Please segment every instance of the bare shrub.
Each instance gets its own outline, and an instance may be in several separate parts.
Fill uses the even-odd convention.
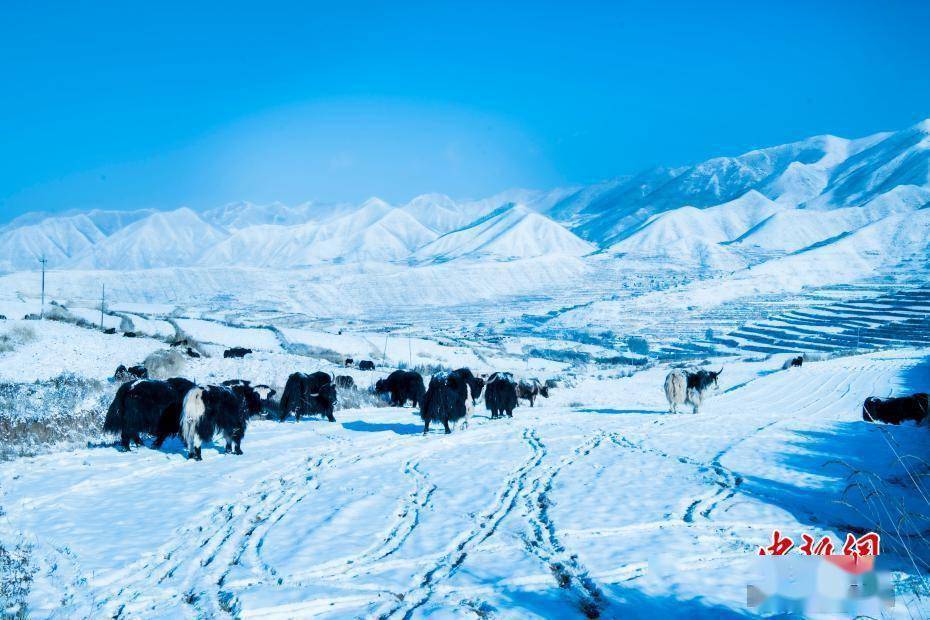
[[[121,319],[119,329],[122,332],[134,332],[136,331],[134,323],[130,317],[124,315],[119,316]]]
[[[29,544],[19,543],[14,546],[7,546],[0,540],[0,617],[16,619],[28,617],[26,605],[28,595],[31,589],[36,569],[32,566],[30,559],[32,548]]]
[[[425,377],[427,382],[432,375],[443,372],[450,372],[454,369],[446,365],[440,364],[431,364],[428,363],[424,364],[417,364],[411,369]]]
[[[23,345],[32,342],[36,340],[36,333],[33,327],[29,325],[14,325],[0,335],[0,353],[10,352]]]
[[[365,389],[349,388],[347,389],[337,388],[337,403],[335,408],[339,410],[378,407],[386,407],[390,405],[378,395],[371,390]]]
[[[103,440],[102,426],[106,411],[117,387],[106,382],[88,379],[66,372],[52,379],[30,383],[0,383],[0,460],[22,455],[32,455],[47,449],[52,445],[65,443],[74,445]]]
[[[183,355],[175,349],[163,349],[152,352],[144,361],[144,365],[147,370],[151,378],[160,379],[165,379],[181,375],[186,365]]]

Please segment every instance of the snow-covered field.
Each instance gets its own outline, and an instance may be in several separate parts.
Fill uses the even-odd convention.
[[[374,198],[357,205],[229,205],[206,211],[98,211],[23,215],[0,230],[0,457],[0,499],[0,615],[23,602],[31,617],[480,617],[711,618],[748,615],[746,585],[757,552],[777,528],[790,535],[881,531],[885,566],[896,577],[897,605],[865,612],[872,617],[930,618],[927,596],[930,434],[924,427],[868,425],[859,417],[864,397],[928,391],[930,380],[930,176],[930,119],[896,132],[849,140],[828,135],[675,168],[657,168],[583,187],[508,191],[479,201],[429,194],[395,206]],[[205,357],[186,359],[182,375],[204,385],[241,377],[280,389],[293,371],[350,374],[360,390],[341,392],[336,423],[254,421],[238,457],[207,450],[203,463],[188,462],[180,443],[119,453],[100,429],[117,364],[134,365],[174,340],[192,340]],[[385,407],[368,388],[399,366],[430,373],[460,366],[560,381],[552,396],[502,422],[479,416],[468,430],[423,436],[416,411]],[[725,367],[720,386],[699,415],[668,415],[661,385],[671,366]],[[375,373],[342,366],[346,357],[374,360]],[[224,359],[223,350],[236,345],[254,350],[245,359]],[[782,371],[786,358],[804,353],[804,367]],[[48,273],[36,272],[39,257],[48,258]]]
[[[661,385],[668,367],[660,365],[623,377],[592,369],[578,373],[534,408],[520,407],[511,421],[476,417],[468,430],[422,436],[420,420],[412,409],[378,407],[337,411],[337,423],[256,421],[249,427],[240,457],[207,450],[201,463],[186,460],[179,442],[123,453],[104,445],[12,460],[0,465],[0,542],[24,544],[34,575],[27,601],[33,617],[476,617],[642,617],[711,618],[746,615],[746,579],[758,547],[769,543],[773,528],[795,535],[880,529],[898,534],[883,540],[891,567],[904,583],[889,617],[927,617],[930,610],[912,591],[922,588],[928,550],[922,537],[928,510],[925,481],[930,434],[924,428],[868,425],[859,418],[864,397],[914,391],[930,380],[930,349],[899,349],[823,361],[782,372],[780,357],[754,361],[726,358],[719,388],[699,414],[668,415]],[[140,358],[156,341],[105,336],[71,326],[50,324],[49,335],[0,359],[4,380],[39,376],[78,366],[97,379],[108,375],[117,357]],[[270,349],[243,360],[190,360],[189,374],[201,382],[236,376],[279,383],[302,359]],[[876,494],[855,485],[855,471],[868,469]],[[67,341],[99,358],[69,358]],[[210,326],[187,323],[205,338]],[[212,332],[219,341],[231,333],[223,329]],[[567,370],[552,366],[547,377]]]

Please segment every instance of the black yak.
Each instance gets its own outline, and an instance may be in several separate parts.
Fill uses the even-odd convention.
[[[477,377],[472,373],[470,369],[462,367],[453,371],[463,377],[470,387],[472,404],[476,403],[482,392],[485,385],[485,381],[483,378]]]
[[[423,401],[426,391],[422,376],[417,371],[397,370],[386,377],[377,381],[375,387],[375,394],[389,394],[391,405],[399,407],[404,406],[409,399],[414,407],[418,407]]]
[[[240,347],[232,347],[224,351],[224,358],[242,358],[249,354],[253,353],[252,349]]]
[[[864,401],[862,413],[863,420],[871,422],[878,421],[897,425],[904,421],[911,420],[920,423],[928,416],[928,393],[917,393],[909,396],[892,398],[869,397]]]
[[[169,381],[145,380],[129,381],[120,386],[107,412],[104,423],[104,431],[119,434],[122,447],[128,451],[131,442],[142,445],[141,433],[155,434],[160,437],[170,435],[173,427],[171,421],[176,415],[180,396],[176,387]]]
[[[224,381],[221,385],[232,389],[244,402],[249,416],[259,415],[263,410],[262,399],[255,388],[253,388],[248,380],[238,379]]]
[[[428,434],[430,422],[442,422],[446,434],[452,432],[448,423],[464,419],[466,426],[474,405],[473,400],[472,387],[475,379],[467,369],[460,369],[454,371],[436,374],[431,377],[429,386],[420,404],[420,411],[424,424],[423,435]]]
[[[518,383],[518,397],[529,401],[531,407],[534,407],[534,403],[536,398],[541,395],[545,398],[549,398],[549,388],[541,383],[537,378],[525,380],[521,379]]]
[[[246,429],[249,412],[247,400],[235,391],[236,386],[212,386],[202,387],[196,386],[188,391],[184,399],[181,423],[181,435],[187,447],[189,459],[202,460],[201,446],[203,442],[212,440],[217,430],[222,433],[225,440],[225,453],[231,452],[242,455],[241,445]]]
[[[337,398],[335,386],[332,381],[333,377],[327,373],[318,371],[308,375],[298,372],[291,374],[285,386],[280,403],[280,421],[285,420],[289,414],[293,413],[298,422],[303,415],[323,414],[330,422],[336,422],[333,413]]]
[[[335,377],[335,383],[338,388],[345,389],[351,389],[355,387],[355,383],[353,377],[348,375],[340,375]]]
[[[183,378],[178,377],[165,380],[176,391],[176,399],[170,408],[167,409],[160,419],[156,427],[153,447],[160,448],[166,439],[171,436],[179,436],[183,404],[183,400],[189,390],[196,386],[193,381]]]
[[[696,372],[690,372],[677,369],[672,371],[667,375],[664,385],[665,393],[670,406],[670,413],[677,414],[677,405],[682,404],[690,404],[693,409],[693,413],[697,414],[704,398],[704,394],[711,386],[718,387],[718,378],[724,368],[720,370],[715,372],[704,370],[700,370]]]
[[[492,420],[501,417],[505,414],[509,417],[513,417],[513,409],[518,406],[518,388],[511,373],[505,372],[495,372],[488,379],[485,388],[485,401],[486,407],[491,413]]]
[[[363,360],[358,363],[358,367],[360,370],[371,371],[375,370],[375,365],[373,361],[369,360]]]

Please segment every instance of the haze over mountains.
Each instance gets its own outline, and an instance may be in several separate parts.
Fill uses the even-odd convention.
[[[391,205],[374,197],[359,205],[342,204],[264,205],[237,203],[198,213],[184,207],[173,211],[92,211],[53,216],[28,214],[0,228],[0,271],[35,270],[38,258],[45,255],[53,268],[89,270],[134,270],[168,267],[224,267],[293,268],[325,264],[368,263],[431,264],[452,261],[510,261],[545,256],[586,257],[621,261],[644,260],[716,272],[733,272],[762,265],[776,274],[782,266],[826,261],[840,265],[854,277],[875,269],[927,263],[930,222],[930,123],[929,119],[904,130],[851,140],[826,135],[751,152],[735,157],[720,157],[682,168],[658,168],[588,186],[545,191],[513,190],[483,200],[459,201],[440,194],[422,195],[403,205]]]

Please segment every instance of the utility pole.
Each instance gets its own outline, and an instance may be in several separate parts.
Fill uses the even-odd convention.
[[[42,266],[41,277],[41,305],[40,318],[44,319],[45,291],[45,272],[47,260],[44,254],[39,260]]]
[[[408,368],[412,368],[412,349],[411,338],[408,334]]]
[[[105,282],[102,286],[102,291],[100,307],[100,330],[103,331],[104,327],[104,319],[105,297]]]

